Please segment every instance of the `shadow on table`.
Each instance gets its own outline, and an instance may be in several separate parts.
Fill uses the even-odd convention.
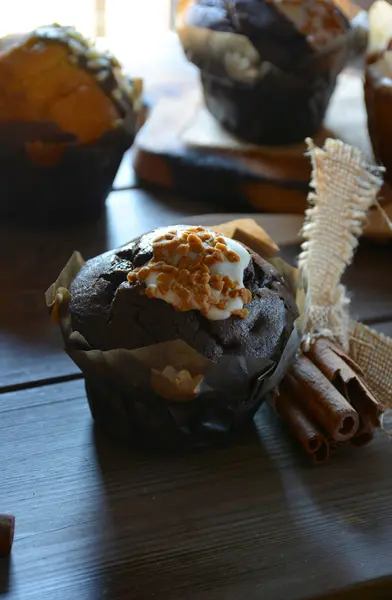
[[[110,556],[105,577],[108,598],[141,600],[156,595],[163,600],[215,598],[293,600],[313,597],[322,590],[340,589],[358,582],[381,577],[388,567],[388,532],[384,532],[378,504],[369,509],[373,485],[379,486],[384,512],[388,478],[384,467],[373,466],[373,476],[369,474],[369,486],[363,484],[364,464],[368,471],[381,452],[375,442],[375,453],[363,448],[360,470],[358,466],[359,451],[344,452],[322,468],[312,467],[266,404],[257,415],[254,428],[230,447],[192,452],[182,455],[146,454],[115,445],[95,431],[95,444],[112,523]],[[373,557],[372,552],[382,550],[386,553],[382,561]]]
[[[165,600],[206,598],[260,598],[261,586],[266,599],[284,600],[315,597],[320,591],[349,588],[361,582],[375,582],[390,573],[390,541],[392,537],[388,454],[392,451],[385,438],[378,438],[368,447],[361,450],[344,450],[322,468],[312,467],[297,449],[282,425],[265,404],[255,418],[255,425],[243,438],[227,448],[194,452],[180,456],[156,455],[128,451],[114,446],[100,434],[96,434],[96,448],[112,521],[112,552],[116,559],[109,563],[107,576],[109,598],[125,598],[127,593],[136,599],[148,598],[154,594]],[[372,594],[364,597],[373,600]]]
[[[260,432],[264,448],[280,474],[282,490],[287,499],[286,509],[290,512],[292,520],[292,533],[307,549],[307,556],[302,569],[305,591],[307,578],[317,578],[324,583],[317,591],[317,599],[321,589],[325,591],[325,600],[339,599],[374,600],[381,598],[392,598],[392,586],[389,595],[380,595],[389,588],[382,585],[378,596],[378,581],[392,576],[391,548],[392,532],[392,508],[390,504],[390,461],[392,457],[392,447],[387,433],[380,431],[372,443],[361,449],[342,446],[337,454],[331,457],[324,466],[306,469],[299,461],[292,461],[288,467],[287,460],[294,448],[284,426],[270,414],[263,419],[264,429]],[[288,455],[276,453],[274,438],[287,448]],[[266,434],[267,429],[274,431],[275,435]],[[357,585],[358,596],[351,590]],[[346,590],[339,593],[331,591],[339,589]],[[388,418],[384,425],[389,429]],[[260,416],[260,412],[256,418],[256,424]]]
[[[42,306],[31,305],[28,309],[24,308],[23,302],[17,303],[21,298],[5,298],[0,296],[0,388],[2,392],[20,385],[43,381],[64,376],[74,376],[80,371],[63,351],[63,342],[60,331],[51,321],[44,303],[43,293],[40,297]]]
[[[107,582],[107,598],[129,598],[135,600],[153,597],[174,600],[193,597],[195,591],[212,593],[203,597],[216,597],[212,591],[232,583],[237,578],[246,579],[252,562],[255,569],[255,556],[249,561],[249,552],[264,542],[263,522],[266,518],[265,509],[261,508],[262,517],[259,516],[265,485],[274,495],[281,496],[278,474],[271,473],[266,483],[259,467],[265,463],[264,450],[257,437],[255,429],[251,429],[230,447],[192,451],[180,455],[172,453],[143,453],[113,444],[99,432],[95,431],[94,438],[112,522],[112,545],[110,553],[117,558],[112,561],[105,578]]]

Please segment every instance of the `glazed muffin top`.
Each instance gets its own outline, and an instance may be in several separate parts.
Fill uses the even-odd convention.
[[[268,61],[286,72],[296,68],[298,63],[310,56],[316,50],[322,49],[332,38],[343,34],[350,29],[349,21],[331,0],[320,0],[316,3],[312,0],[197,0],[191,4],[186,16],[186,23],[197,27],[208,28],[213,30],[239,33],[248,37],[259,53],[262,61]]]
[[[73,329],[79,331],[93,348],[105,350],[117,348],[133,349],[175,339],[182,339],[207,358],[215,360],[224,354],[278,360],[290,335],[297,312],[295,302],[284,280],[270,264],[238,242],[199,227],[180,226],[156,230],[117,250],[113,250],[88,261],[71,284],[70,310]]]

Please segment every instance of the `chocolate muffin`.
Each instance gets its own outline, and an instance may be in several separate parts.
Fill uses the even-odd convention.
[[[130,146],[134,138],[141,93],[140,82],[129,80],[122,71],[119,63],[110,53],[101,51],[73,28],[55,24],[38,28],[28,33],[9,36],[0,40],[0,214],[30,223],[63,223],[95,218],[102,210],[125,150]]]
[[[155,230],[120,249],[111,251],[90,260],[83,266],[70,287],[70,301],[69,308],[73,330],[79,332],[91,348],[106,351],[121,349],[133,350],[176,340],[184,342],[212,365],[221,363],[227,366],[226,370],[221,369],[218,382],[213,372],[198,379],[194,395],[186,401],[172,402],[165,400],[150,386],[148,390],[135,384],[126,392],[120,392],[120,412],[112,410],[109,398],[111,382],[86,377],[86,386],[93,415],[103,426],[118,435],[120,430],[129,438],[137,432],[157,442],[199,442],[209,437],[224,437],[251,419],[261,402],[253,393],[257,379],[266,367],[276,366],[289,339],[297,313],[295,301],[285,282],[273,266],[238,242],[213,233],[201,227],[182,227]],[[164,371],[173,370],[169,362]],[[199,385],[204,379],[205,389]]]
[[[339,73],[353,53],[364,52],[366,45],[366,33],[358,28],[354,31],[346,17],[331,0],[222,0],[194,0],[185,17],[185,25],[180,28],[180,35],[188,58],[199,66],[206,105],[209,110],[226,129],[244,139],[259,144],[276,145],[300,142],[317,131],[321,125]],[[202,30],[220,34],[207,37],[203,36]]]
[[[369,135],[376,160],[386,168],[385,178],[388,183],[392,184],[392,125],[390,117],[392,105],[392,5],[379,0],[375,2],[369,11],[370,35],[364,82],[364,94],[367,113]]]

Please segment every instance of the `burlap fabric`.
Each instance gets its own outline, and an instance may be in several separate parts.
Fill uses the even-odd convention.
[[[307,140],[313,168],[311,185],[313,190],[309,196],[310,207],[307,211],[303,228],[304,241],[299,259],[300,272],[306,287],[306,294],[303,298],[304,330],[304,345],[308,346],[315,337],[329,337],[340,343],[362,370],[370,388],[380,402],[387,406],[392,406],[392,339],[349,319],[349,299],[341,280],[343,273],[352,260],[358,240],[366,223],[367,211],[375,202],[382,183],[381,172],[377,167],[368,165],[360,151],[338,140],[328,139],[322,149],[315,147],[311,140]]]
[[[392,339],[382,334],[375,331],[361,323],[351,322],[350,327],[350,354],[363,371],[366,380],[370,389],[374,395],[385,407],[392,408],[392,371],[391,367],[392,355]]]

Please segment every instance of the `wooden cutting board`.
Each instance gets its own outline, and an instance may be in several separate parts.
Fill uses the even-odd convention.
[[[137,176],[144,183],[171,189],[187,194],[218,198],[225,207],[241,210],[255,209],[262,212],[277,212],[304,213],[310,175],[310,162],[305,154],[306,148],[305,143],[281,148],[266,148],[244,143],[223,131],[205,109],[200,88],[196,85],[180,96],[162,98],[152,110],[148,119],[136,138],[134,154],[134,168]],[[357,72],[350,71],[341,75],[322,129],[314,138],[318,145],[322,145],[326,137],[338,137],[344,141],[360,147],[368,159],[372,160],[371,146],[367,132],[366,115],[363,97],[362,76]]]

